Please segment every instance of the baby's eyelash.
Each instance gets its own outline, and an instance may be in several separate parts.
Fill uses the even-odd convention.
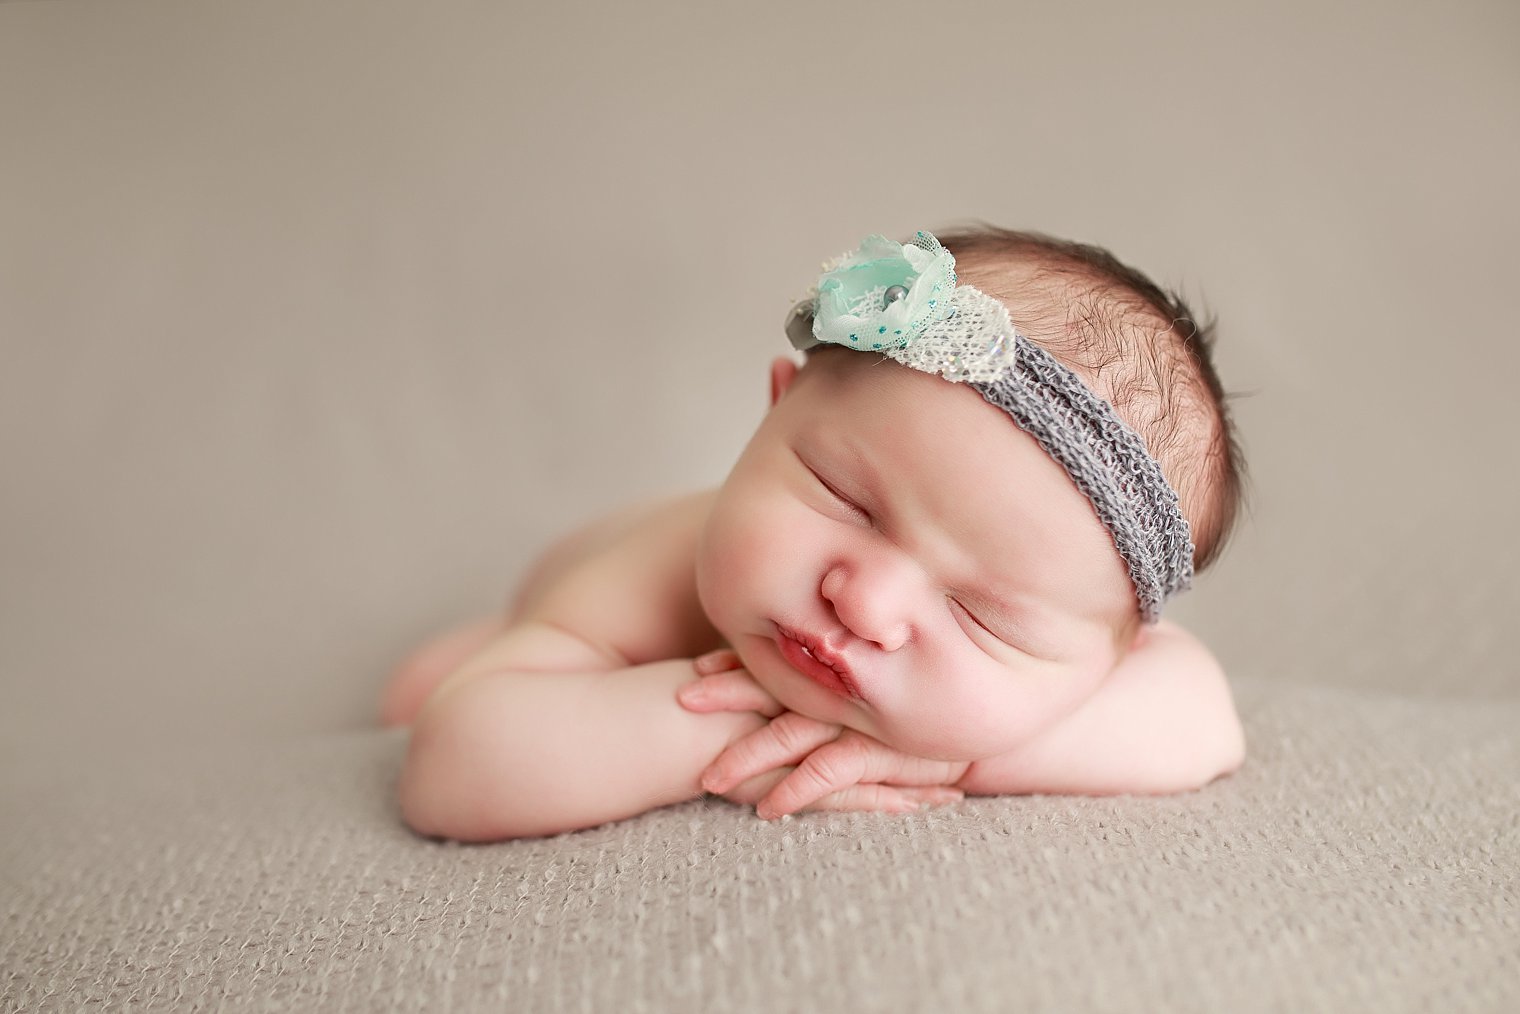
[[[958,608],[963,612],[974,622],[983,629],[991,633],[984,623],[962,603],[957,599],[951,596],[946,596],[952,604]]]
[[[947,594],[947,599],[993,639],[1023,656],[1049,661],[1055,658],[1044,649],[1032,649],[1016,631],[1010,631],[1007,635],[998,633],[983,622],[963,604],[953,597]]]
[[[842,494],[810,467],[807,469],[827,492],[849,510],[865,519],[870,520],[871,516],[869,512]]]
[[[1001,642],[1006,643],[1002,637],[1001,637],[984,623],[960,601],[951,596],[947,596],[950,602],[968,616],[974,623],[988,634]]]

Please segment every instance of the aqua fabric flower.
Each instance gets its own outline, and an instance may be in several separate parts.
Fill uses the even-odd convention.
[[[848,254],[827,269],[818,282],[812,329],[814,337],[821,342],[868,350],[907,346],[931,323],[952,313],[951,297],[956,281],[953,255],[930,234],[920,231],[912,243],[902,244],[878,235],[867,236],[856,253]]]

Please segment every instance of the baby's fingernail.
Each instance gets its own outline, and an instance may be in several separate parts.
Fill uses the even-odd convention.
[[[715,793],[721,792],[724,780],[719,773],[709,769],[702,774],[700,783],[705,791]]]

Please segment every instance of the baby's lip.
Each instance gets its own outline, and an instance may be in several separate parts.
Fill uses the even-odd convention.
[[[858,680],[843,653],[828,643],[827,639],[776,623],[778,641],[789,640],[804,649],[804,658],[799,660],[787,659],[791,664],[805,675],[840,695],[855,699],[862,699]],[[783,655],[788,653],[782,643]]]

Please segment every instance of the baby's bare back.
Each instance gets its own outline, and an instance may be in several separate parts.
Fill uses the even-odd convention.
[[[548,624],[595,651],[578,653],[617,666],[704,654],[724,645],[701,609],[695,593],[695,549],[716,493],[705,491],[631,505],[597,519],[567,534],[541,553],[511,594],[507,614],[481,617],[448,630],[416,648],[395,669],[382,697],[380,713],[384,725],[409,725],[432,693],[467,662],[481,661],[484,654],[512,639],[514,630],[533,623]]]

